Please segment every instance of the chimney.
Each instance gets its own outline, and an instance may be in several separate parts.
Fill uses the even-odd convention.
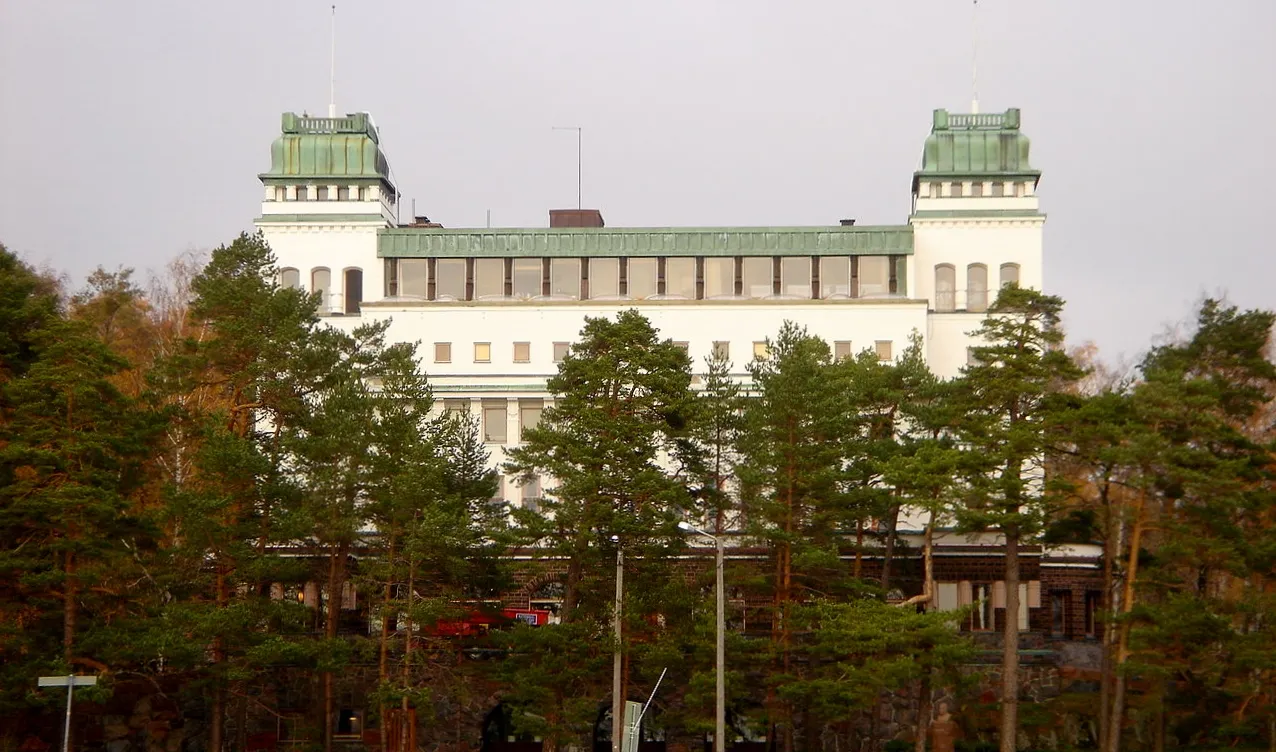
[[[431,222],[427,216],[415,216],[413,221],[407,225],[407,227],[422,228],[442,228],[443,226],[439,223]]]
[[[840,219],[840,226],[855,226],[856,219],[851,218],[849,219]]]
[[[605,226],[600,210],[594,209],[550,209],[550,228],[601,228]]]

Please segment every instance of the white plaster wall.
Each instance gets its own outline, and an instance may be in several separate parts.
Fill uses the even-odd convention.
[[[311,292],[311,271],[318,267],[327,267],[331,273],[331,307],[340,311],[344,300],[344,270],[355,266],[363,271],[363,297],[365,301],[381,299],[384,288],[384,263],[377,255],[377,229],[387,225],[381,221],[334,224],[312,221],[294,223],[262,222],[257,225],[275,254],[279,268],[293,267],[299,270],[303,289]]]
[[[964,308],[967,265],[975,263],[987,265],[990,303],[999,284],[1000,266],[1004,263],[1020,264],[1020,286],[1038,289],[1042,288],[1042,244],[1044,217],[1007,219],[931,219],[913,218],[914,242],[915,287],[910,292],[913,296],[933,301],[936,264],[950,263],[956,267],[957,308]]]

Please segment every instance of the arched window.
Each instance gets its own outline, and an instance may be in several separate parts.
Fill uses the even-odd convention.
[[[311,275],[311,291],[319,295],[318,307],[319,311],[325,315],[328,311],[331,286],[331,275],[329,269],[321,267],[312,270]]]
[[[1020,280],[1020,268],[1019,264],[1011,263],[1001,264],[1000,271],[1000,286],[1004,287],[1012,283],[1018,285]]]
[[[348,315],[358,315],[360,311],[360,305],[362,301],[362,291],[363,277],[361,269],[353,268],[344,270],[344,312]]]
[[[988,300],[987,267],[983,264],[970,264],[967,270],[967,310],[971,312],[983,312],[987,310]]]
[[[940,264],[935,267],[934,309],[938,312],[950,312],[955,310],[955,267],[950,264]]]
[[[280,270],[279,277],[280,286],[286,289],[300,289],[301,283],[299,270],[292,268],[284,268]]]

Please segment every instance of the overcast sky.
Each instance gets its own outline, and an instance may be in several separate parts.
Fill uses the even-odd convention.
[[[602,210],[609,226],[833,224],[847,216],[864,223],[901,224],[908,218],[910,184],[935,107],[967,112],[971,95],[971,2],[965,0],[401,0],[337,4],[337,109],[373,113],[405,204],[447,226],[505,226],[545,226],[548,209],[575,205],[575,136],[551,126],[584,127],[583,203]],[[1276,209],[1276,1],[982,0],[979,11],[979,95],[982,112],[1021,107],[1046,214],[1046,288],[1068,299],[1069,339],[1097,342],[1107,357],[1136,357],[1154,335],[1187,315],[1201,295],[1224,293],[1240,305],[1276,307],[1276,249],[1266,220]],[[81,0],[0,0],[0,241],[29,260],[69,273],[77,285],[93,266],[157,269],[182,250],[211,248],[252,227],[281,111],[327,113],[330,3],[298,0]]]

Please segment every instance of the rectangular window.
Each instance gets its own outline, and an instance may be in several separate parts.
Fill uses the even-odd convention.
[[[1102,591],[1088,590],[1085,594],[1084,609],[1085,607],[1084,619],[1085,637],[1094,638],[1099,634],[1100,626],[1100,615],[1102,608]]]
[[[588,268],[588,290],[590,299],[603,299],[614,298],[620,296],[619,277],[619,258],[590,258]]]
[[[415,258],[413,259],[398,259],[396,265],[397,289],[393,294],[402,297],[409,297],[423,299],[427,297],[428,285],[428,260]]]
[[[504,502],[505,498],[506,480],[504,476],[497,476],[497,487],[493,495],[489,500],[489,502],[495,504]]]
[[[1050,595],[1051,611],[1051,637],[1060,638],[1065,637],[1067,628],[1067,606],[1070,594],[1068,591],[1051,591]]]
[[[558,363],[562,362],[566,357],[569,351],[570,343],[562,342],[554,342],[552,348],[553,358],[553,362]]]
[[[337,199],[343,201],[347,201],[351,199],[351,190],[349,186],[340,186],[338,189]]]
[[[491,344],[484,342],[476,342],[474,345],[474,363],[489,363],[491,360]]]
[[[717,360],[729,360],[730,356],[730,343],[727,341],[713,341],[712,357]]]
[[[1019,275],[1020,269],[1018,264],[1009,263],[1001,265],[1000,270],[1000,286],[1003,287],[1012,284],[1018,285],[1020,277]]]
[[[555,258],[550,261],[551,295],[579,300],[581,285],[581,264],[579,259],[573,258]]]
[[[995,182],[991,184],[991,197],[1003,197],[1005,193],[1004,186],[1005,184],[1001,182]]]
[[[975,606],[970,616],[969,627],[970,631],[989,631],[995,629],[995,610],[993,600],[992,583],[971,583],[970,603]]]
[[[811,298],[811,259],[807,257],[783,257],[781,261],[781,289],[784,295],[807,299]]]
[[[524,299],[542,296],[542,287],[543,265],[541,259],[518,258],[513,260],[513,270],[512,281],[514,297]]]
[[[434,345],[434,363],[451,363],[451,342],[436,342]]]
[[[835,341],[833,351],[835,360],[842,360],[849,359],[852,355],[852,341]]]
[[[857,297],[865,297],[884,296],[889,294],[890,273],[891,259],[885,256],[860,256],[858,260],[858,292]]]
[[[543,498],[543,494],[541,480],[539,476],[533,476],[522,484],[522,497],[523,507],[535,511],[539,509],[539,501]]]
[[[755,341],[753,344],[753,355],[755,359],[761,360],[765,360],[769,358],[770,354],[768,342],[762,341]]]
[[[470,400],[461,398],[450,398],[444,400],[444,409],[449,415],[464,416],[468,416],[470,409]]]
[[[540,400],[526,400],[519,400],[519,411],[520,441],[524,440],[523,437],[523,432],[537,427],[541,419],[543,411],[543,402]]]
[[[670,297],[688,299],[696,299],[696,268],[695,258],[681,257],[666,258],[665,283],[665,294]]]
[[[953,182],[950,186],[950,196],[955,198],[957,197],[961,197],[962,195],[963,184],[960,182]]]
[[[484,442],[504,444],[507,439],[507,413],[505,400],[484,400],[482,406],[483,432]]]
[[[504,298],[505,283],[505,260],[498,258],[480,258],[475,260],[474,267],[474,299],[479,300]]]
[[[316,199],[322,201],[328,200],[329,196],[329,186],[318,186],[316,190]]]
[[[513,363],[530,363],[530,342],[517,342],[513,344]]]
[[[875,350],[878,360],[882,362],[887,362],[893,360],[892,345],[892,341],[884,341],[880,340],[875,342]]]
[[[933,199],[940,198],[941,194],[941,183],[928,183],[929,197]]]
[[[984,190],[984,185],[981,181],[972,182],[971,197],[982,197]]]
[[[735,258],[712,257],[704,259],[704,298],[708,299],[735,296]]]
[[[644,299],[656,295],[658,290],[658,258],[629,258],[627,266],[627,296],[634,299]]]
[[[773,295],[773,260],[769,257],[745,257],[742,262],[743,293],[750,298],[765,298]],[[706,285],[708,280],[708,274],[706,270]]]
[[[435,260],[435,283],[434,300],[466,300],[466,259],[449,258]]]
[[[830,256],[820,258],[820,285],[822,298],[839,297],[850,297],[851,293],[850,280],[850,257],[836,257]]]
[[[287,189],[283,186],[277,186],[273,188],[274,201],[287,201]]]

